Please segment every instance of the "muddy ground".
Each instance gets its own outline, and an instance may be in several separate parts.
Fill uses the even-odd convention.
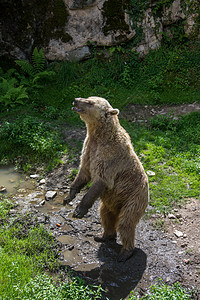
[[[17,206],[11,210],[11,216],[19,212],[24,215],[28,211],[33,212],[37,218],[37,222],[43,224],[53,233],[62,249],[61,262],[62,266],[62,278],[66,278],[67,270],[71,269],[84,278],[88,283],[101,284],[105,291],[105,296],[112,300],[125,299],[133,289],[143,295],[158,278],[169,284],[179,281],[183,286],[191,288],[200,288],[200,199],[189,199],[184,206],[174,208],[171,214],[164,216],[155,213],[149,217],[148,211],[152,211],[149,205],[146,216],[142,219],[137,228],[135,254],[126,263],[118,263],[116,259],[121,247],[120,239],[117,243],[101,244],[94,241],[94,236],[101,234],[102,230],[100,222],[97,201],[84,219],[72,219],[72,213],[74,208],[86,191],[79,194],[71,205],[63,207],[62,202],[65,195],[68,191],[71,180],[70,175],[72,169],[78,167],[78,159],[76,158],[69,163],[69,158],[65,157],[67,163],[54,170],[54,171],[45,178],[45,183],[39,185],[39,180],[35,179],[35,186],[34,190],[19,189],[13,199]],[[121,115],[134,122],[142,120],[147,123],[152,114],[152,108],[154,116],[164,108],[150,107],[147,113],[132,105]],[[66,140],[75,139],[83,142],[85,130],[71,129],[65,130]],[[45,194],[49,190],[57,192],[56,198],[48,201],[45,200]],[[179,111],[190,111],[191,105],[184,107],[180,106]],[[200,109],[200,104],[193,104],[192,111]],[[196,300],[200,297],[197,291]],[[176,106],[176,114],[179,115],[178,110]],[[167,113],[170,108],[166,108]]]

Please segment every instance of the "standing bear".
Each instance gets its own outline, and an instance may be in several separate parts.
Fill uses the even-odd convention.
[[[99,196],[101,200],[100,211],[101,221],[104,231],[102,237],[96,237],[95,241],[104,242],[111,240],[115,240],[118,232],[122,242],[122,250],[117,261],[125,261],[132,256],[134,249],[135,232],[136,226],[142,216],[143,216],[148,203],[148,179],[142,165],[133,149],[129,135],[120,124],[118,117],[119,109],[113,109],[107,100],[99,97],[90,97],[86,99],[82,98],[76,98],[73,104],[73,111],[77,112],[82,120],[86,123],[87,133],[83,146],[79,171],[71,186],[69,195],[65,199],[63,205],[69,203],[84,186],[91,181],[92,185],[84,196],[74,212],[72,217],[82,218],[88,211]]]

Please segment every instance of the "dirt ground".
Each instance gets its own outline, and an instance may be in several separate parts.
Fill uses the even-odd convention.
[[[128,297],[131,290],[138,291],[141,296],[160,278],[166,283],[171,284],[178,281],[185,287],[200,289],[200,199],[188,199],[184,206],[174,208],[170,215],[164,216],[155,213],[148,218],[148,213],[137,226],[135,255],[124,263],[118,263],[116,259],[122,245],[118,238],[117,243],[100,244],[94,241],[94,236],[100,235],[102,230],[99,217],[98,206],[98,200],[83,219],[72,219],[72,213],[74,208],[86,191],[78,195],[72,204],[63,207],[62,202],[65,195],[69,189],[71,169],[78,167],[78,157],[70,163],[65,164],[56,169],[45,178],[46,183],[42,185],[35,180],[36,186],[34,190],[20,189],[13,199],[18,206],[10,212],[14,214],[18,211],[23,214],[30,210],[36,215],[38,223],[44,224],[53,233],[62,249],[61,262],[62,266],[62,276],[65,280],[68,269],[72,270],[85,279],[88,283],[101,284],[105,291],[105,296],[112,300],[124,299]],[[149,118],[158,113],[170,112],[172,108],[147,107],[143,110],[132,104],[121,116],[133,121],[146,120],[148,123]],[[85,134],[85,130],[72,129],[65,130],[66,140],[73,139],[82,142]],[[177,115],[191,111],[200,110],[200,104],[194,104],[185,106],[173,107]],[[57,195],[53,200],[45,201],[45,195],[47,190],[56,191]],[[200,295],[197,290],[195,299],[200,299]],[[148,212],[152,209],[149,205]]]
[[[121,112],[120,115],[123,118],[127,119],[128,121],[142,123],[148,123],[150,119],[155,117],[157,115],[161,115],[172,114],[177,117],[187,114],[191,112],[200,111],[200,104],[195,102],[192,104],[175,105],[167,106],[159,106],[147,105],[145,106],[141,105],[129,104],[124,111]]]

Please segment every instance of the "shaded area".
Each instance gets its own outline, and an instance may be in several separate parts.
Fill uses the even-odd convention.
[[[129,295],[130,291],[134,289],[137,285],[141,279],[145,270],[147,258],[145,253],[141,249],[137,248],[135,250],[134,256],[124,263],[120,263],[116,262],[115,255],[113,259],[112,257],[110,249],[106,244],[102,244],[99,249],[98,254],[99,258],[104,260],[104,264],[99,267],[85,273],[86,276],[98,281],[102,286],[105,291],[106,296],[114,300],[122,299]]]

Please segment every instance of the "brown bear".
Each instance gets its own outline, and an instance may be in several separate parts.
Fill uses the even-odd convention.
[[[118,231],[122,242],[122,250],[118,260],[125,261],[132,256],[134,249],[135,232],[136,226],[142,216],[143,216],[148,203],[148,179],[143,167],[134,150],[129,136],[125,129],[120,125],[118,117],[119,109],[113,109],[107,100],[99,97],[90,97],[86,99],[82,98],[76,98],[73,104],[73,111],[77,112],[86,124],[87,132],[82,151],[80,166],[79,171],[71,186],[69,196],[64,200],[64,204],[69,203],[84,186],[91,181],[92,185],[84,196],[74,212],[72,217],[82,218],[88,211],[99,196],[101,200],[100,211],[101,220],[104,231],[102,237],[96,237],[95,241],[104,242],[116,239]]]

